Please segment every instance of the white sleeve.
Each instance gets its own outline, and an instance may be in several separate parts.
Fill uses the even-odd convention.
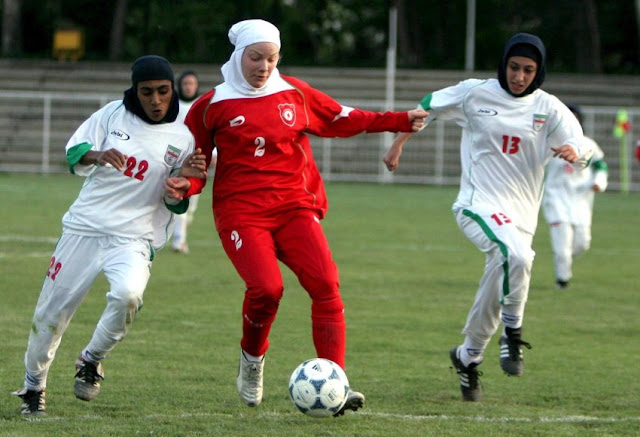
[[[471,89],[486,82],[486,80],[474,79],[467,79],[455,85],[441,89],[426,95],[421,101],[418,108],[428,111],[429,115],[426,120],[425,125],[436,119],[445,120],[454,120],[459,123],[466,122],[466,117],[464,113],[462,104],[465,97]]]
[[[86,120],[81,125],[74,133],[69,140],[65,148],[67,155],[70,149],[77,146],[81,146],[86,144],[90,146],[90,150],[100,151],[102,148],[108,133],[108,128],[107,123],[109,115],[118,107],[121,102],[112,102],[94,113]],[[74,167],[75,174],[82,176],[88,176],[95,170],[96,166],[92,164],[88,165],[84,165],[77,162]]]
[[[594,152],[591,142],[585,141],[582,129],[577,119],[566,106],[555,97],[551,96],[555,101],[554,107],[555,111],[552,116],[552,126],[547,142],[550,147],[559,147],[565,145],[571,145],[577,154],[579,159],[573,166],[577,169],[582,169],[587,166]]]

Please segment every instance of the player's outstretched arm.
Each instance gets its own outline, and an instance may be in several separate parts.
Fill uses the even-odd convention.
[[[394,171],[398,167],[400,158],[404,145],[413,134],[408,132],[399,134],[394,141],[391,146],[383,156],[383,160],[386,166],[389,171]]]

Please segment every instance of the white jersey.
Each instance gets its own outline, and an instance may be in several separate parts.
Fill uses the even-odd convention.
[[[584,136],[584,141],[590,144],[594,152],[591,165],[582,171],[575,171],[571,165],[561,160],[552,160],[547,164],[545,190],[542,205],[545,218],[549,223],[557,223],[562,222],[577,225],[591,226],[594,196],[593,186],[598,185],[601,191],[605,191],[608,184],[608,176],[606,168],[598,168],[593,165],[604,159],[604,153],[593,139]]]
[[[185,159],[194,149],[194,139],[188,128],[181,122],[158,124],[148,124],[125,108],[122,100],[110,103],[95,113],[80,126],[67,143],[66,149],[67,153],[76,146],[85,147],[89,150],[104,151],[115,148],[127,157],[126,167],[121,172],[110,166],[83,165],[78,162],[71,170],[80,176],[87,176],[79,195],[62,220],[64,232],[93,236],[110,236],[149,240],[156,249],[162,247],[170,234],[173,214],[167,209],[163,199],[165,181],[173,171],[177,171]]]
[[[478,205],[490,205],[498,212],[503,214],[520,229],[531,234],[535,233],[544,183],[544,167],[553,155],[551,147],[570,144],[581,158],[579,165],[584,166],[589,158],[588,147],[582,142],[583,134],[579,123],[566,106],[555,97],[539,89],[524,97],[513,97],[502,89],[497,79],[482,80],[468,79],[456,85],[431,93],[424,98],[418,106],[430,112],[427,123],[434,119],[453,120],[462,127],[461,150],[461,173],[460,191],[452,209],[456,212],[462,208]]]

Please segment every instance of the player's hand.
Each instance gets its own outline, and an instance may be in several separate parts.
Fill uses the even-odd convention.
[[[418,109],[408,111],[408,116],[411,123],[413,132],[417,132],[423,129],[425,125],[425,119],[430,114],[426,111]]]
[[[115,148],[113,148],[103,152],[93,151],[89,151],[84,155],[80,161],[80,163],[85,165],[92,164],[99,166],[112,167],[121,172],[124,168],[127,160],[127,156],[123,154]]]
[[[185,195],[191,186],[190,182],[187,178],[183,177],[171,177],[166,180],[165,186],[165,196],[177,200],[183,200]]]
[[[570,163],[576,163],[579,158],[573,147],[569,145],[565,145],[558,147],[552,147],[553,155],[554,157],[558,157]]]
[[[200,178],[202,179],[206,178],[207,174],[207,168],[206,157],[199,148],[187,157],[183,163],[182,167],[180,169],[179,176],[186,177]]]
[[[394,171],[398,167],[401,154],[402,154],[403,146],[412,135],[412,133],[402,133],[395,139],[391,146],[383,156],[383,161],[389,171]]]

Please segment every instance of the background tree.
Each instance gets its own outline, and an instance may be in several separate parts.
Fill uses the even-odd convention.
[[[276,23],[282,32],[282,52],[288,65],[309,65],[339,67],[384,67],[387,47],[389,0],[201,0],[116,0],[101,2],[90,0],[3,0],[2,9],[3,56],[7,57],[50,58],[54,30],[64,24],[79,27],[85,31],[85,59],[130,61],[144,53],[157,53],[177,63],[205,63],[220,64],[226,61],[232,48],[227,37],[229,26],[242,19],[260,17]],[[538,34],[547,44],[549,70],[555,72],[640,74],[640,53],[636,7],[640,7],[640,1],[599,2],[595,0],[522,0],[518,2],[499,0],[477,1],[475,60],[475,70],[495,70],[505,41],[515,32],[522,31]],[[398,67],[422,69],[465,69],[466,0],[423,0],[419,2],[396,0],[398,9]],[[19,34],[25,35],[21,46]]]
[[[3,0],[2,40],[2,56],[10,56],[22,52],[22,38],[20,22],[21,12],[21,0]]]

